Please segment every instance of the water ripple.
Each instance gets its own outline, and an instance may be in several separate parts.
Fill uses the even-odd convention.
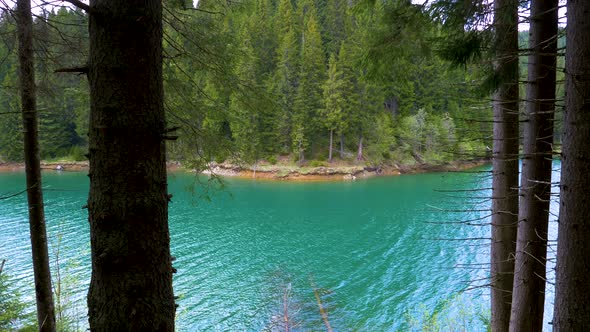
[[[427,206],[432,205],[453,208],[467,204],[464,200],[442,199],[433,190],[449,188],[454,176],[466,187],[479,185],[479,179],[461,174],[434,174],[375,179],[350,183],[314,183],[292,184],[228,180],[226,192],[216,193],[209,202],[199,200],[200,187],[186,188],[194,180],[191,175],[176,174],[170,181],[169,189],[174,196],[170,209],[171,252],[177,259],[173,264],[179,271],[174,277],[175,293],[180,296],[177,320],[178,331],[259,331],[272,325],[282,314],[285,293],[288,289],[288,306],[291,318],[300,324],[295,330],[310,331],[323,329],[314,291],[318,293],[336,331],[389,331],[409,329],[408,316],[422,320],[421,307],[438,308],[441,302],[454,299],[457,293],[468,286],[466,282],[482,275],[481,271],[468,271],[454,266],[485,261],[485,251],[476,247],[463,247],[451,242],[426,240],[424,238],[485,236],[487,229],[432,224],[428,221],[453,220],[458,216],[429,211]],[[74,302],[84,314],[85,294],[90,275],[88,226],[86,210],[82,210],[87,194],[87,179],[83,174],[70,173],[60,175],[46,174],[46,210],[50,248],[54,266],[56,249],[60,247],[60,270],[77,282],[72,287]],[[28,299],[32,300],[31,291],[32,278],[26,205],[21,198],[0,202],[0,257],[8,257],[7,270]],[[0,188],[17,189],[24,176],[0,174]],[[459,305],[485,303],[485,297],[461,298]],[[457,310],[450,308],[451,315],[458,315]]]

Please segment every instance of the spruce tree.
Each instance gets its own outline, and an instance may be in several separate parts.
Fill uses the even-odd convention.
[[[257,38],[251,32],[251,26],[247,25],[243,25],[240,31],[238,40],[241,41],[241,56],[238,61],[235,69],[236,77],[239,81],[239,88],[234,90],[231,96],[230,101],[231,120],[230,124],[233,138],[237,148],[243,160],[248,161],[254,161],[260,157],[259,152],[260,152],[259,123],[260,115],[254,106],[255,102],[247,98],[247,91],[252,91],[258,89],[258,78],[256,74],[260,72],[256,56],[255,50],[252,44],[252,39]]]
[[[324,85],[324,96],[325,108],[320,112],[323,119],[323,124],[329,132],[329,138],[328,161],[332,162],[333,146],[333,140],[334,132],[342,128],[343,116],[346,102],[344,95],[343,85],[344,85],[342,73],[338,67],[338,63],[334,54],[332,54],[329,61],[328,77]]]
[[[298,155],[299,164],[305,160],[305,152],[309,149],[321,126],[315,119],[317,119],[318,112],[323,108],[322,87],[325,75],[325,61],[320,34],[315,16],[313,6],[309,6],[306,12],[310,13],[310,17],[306,19],[306,28],[301,37],[302,43],[301,47],[299,83],[297,93],[295,97],[293,115],[293,126],[294,130],[293,145],[293,149]]]

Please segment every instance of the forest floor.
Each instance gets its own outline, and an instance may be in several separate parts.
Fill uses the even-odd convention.
[[[239,165],[226,162],[222,163],[210,163],[202,173],[216,176],[263,179],[286,181],[349,181],[367,177],[434,172],[457,171],[465,170],[485,164],[489,160],[471,160],[467,161],[456,161],[433,165],[426,163],[402,164],[395,163],[376,167],[367,166],[362,163],[348,163],[340,161],[331,163],[325,162],[318,166],[307,165],[299,166],[293,164],[282,162],[273,165],[263,161],[255,165]],[[61,161],[41,162],[41,168],[45,170],[64,171],[83,171],[88,169],[88,162]],[[25,167],[24,163],[0,162],[0,172],[23,171]],[[168,162],[168,171],[195,171],[194,169],[186,168],[179,162]]]

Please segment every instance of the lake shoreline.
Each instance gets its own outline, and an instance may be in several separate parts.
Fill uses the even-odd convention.
[[[373,167],[362,165],[333,165],[313,167],[301,167],[290,165],[270,165],[266,164],[250,166],[238,165],[227,163],[210,163],[206,170],[202,171],[203,174],[225,177],[232,177],[248,179],[279,181],[352,181],[365,178],[380,176],[393,176],[408,174],[463,171],[490,163],[485,159],[478,160],[456,161],[439,164],[418,163],[411,165],[396,164]],[[41,162],[41,170],[66,171],[86,171],[89,167],[88,162],[84,161],[78,162],[71,162]],[[24,163],[0,163],[0,172],[10,172],[23,171],[25,167]],[[197,170],[185,168],[179,162],[167,162],[167,168],[169,172],[183,171],[188,172],[193,172]]]
[[[248,166],[241,166],[224,163],[220,164],[213,163],[202,173],[226,177],[237,177],[237,178],[278,181],[293,181],[297,182],[306,181],[352,181],[359,179],[381,176],[396,176],[406,174],[412,174],[442,172],[455,172],[462,171],[488,164],[490,160],[480,159],[482,160],[456,161],[441,164],[424,164],[402,165],[398,164],[392,165],[386,165],[374,167],[361,165],[355,166],[332,166],[304,167],[277,165],[263,165],[254,167]]]

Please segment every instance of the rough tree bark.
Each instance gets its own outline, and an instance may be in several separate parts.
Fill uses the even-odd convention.
[[[55,331],[55,317],[48,252],[43,200],[38,137],[38,123],[36,105],[36,93],[34,69],[33,38],[33,26],[30,0],[17,0],[17,31],[19,43],[18,47],[19,67],[19,85],[21,96],[24,139],[24,149],[28,206],[33,265],[35,284],[37,319],[40,331]]]
[[[492,170],[493,174],[492,185],[492,204],[491,231],[492,235],[491,246],[491,300],[492,318],[491,323],[493,331],[507,331],[509,327],[510,315],[511,292],[513,284],[514,261],[513,256],[515,251],[516,233],[518,210],[518,174],[519,170],[518,157],[519,140],[518,121],[518,100],[519,96],[518,79],[518,0],[494,0],[495,49],[496,54],[495,69],[500,78],[500,84],[493,98],[493,141]]]
[[[562,158],[560,212],[558,234],[556,277],[556,292],[553,322],[554,331],[583,331],[590,326],[590,284],[587,279],[590,274],[590,115],[590,36],[590,2],[585,0],[568,0],[567,5],[566,96]]]
[[[172,273],[168,219],[168,202],[165,160],[165,115],[163,103],[162,62],[162,2],[157,0],[91,0],[89,20],[90,52],[88,75],[90,86],[91,110],[89,134],[90,188],[88,204],[92,257],[92,275],[88,296],[89,322],[91,331],[174,331],[175,307],[172,285]]]
[[[543,325],[546,273],[547,236],[549,217],[549,208],[551,188],[553,129],[553,122],[555,106],[558,12],[558,0],[534,0],[531,1],[529,50],[526,113],[527,117],[524,126],[524,136],[522,166],[517,244],[515,259],[515,270],[510,323],[510,331],[541,331]]]

